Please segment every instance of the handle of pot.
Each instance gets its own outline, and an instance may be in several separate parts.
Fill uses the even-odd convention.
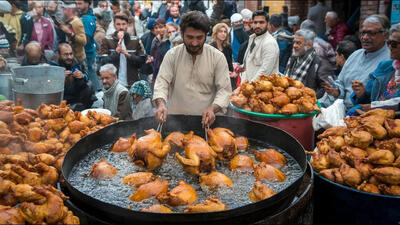
[[[16,84],[23,85],[28,82],[28,79],[22,78],[14,78],[13,80]]]

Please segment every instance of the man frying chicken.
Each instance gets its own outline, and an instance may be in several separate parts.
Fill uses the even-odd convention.
[[[168,51],[162,63],[155,83],[153,99],[157,107],[155,114],[156,119],[160,122],[165,122],[167,117],[167,113],[174,114],[202,115],[202,124],[209,127],[215,120],[215,114],[219,112],[225,113],[229,103],[229,98],[232,92],[230,83],[229,72],[227,62],[223,54],[215,48],[205,43],[207,34],[209,30],[209,21],[206,15],[197,11],[193,11],[184,15],[181,19],[180,26],[184,43],[175,47]],[[166,104],[168,100],[168,111]]]

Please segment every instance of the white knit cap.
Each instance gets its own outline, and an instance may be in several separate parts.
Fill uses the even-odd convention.
[[[10,3],[7,1],[0,1],[0,11],[4,12],[5,13],[9,13],[11,12],[11,8],[12,8]]]
[[[241,10],[240,14],[241,14],[244,20],[252,19],[252,11],[246,8],[242,10]]]
[[[241,14],[237,13],[236,13],[232,15],[230,19],[231,23],[239,22],[239,21],[243,20],[243,18]]]

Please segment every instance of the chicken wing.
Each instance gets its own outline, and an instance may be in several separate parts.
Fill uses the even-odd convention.
[[[194,204],[197,200],[198,199],[197,194],[194,188],[190,185],[181,180],[180,180],[177,186],[170,191],[166,193],[160,193],[157,197],[157,198],[161,203],[165,203],[171,206],[182,206]]]
[[[199,181],[200,181],[200,185],[204,185],[209,187],[209,189],[213,189],[223,187],[229,187],[233,185],[233,183],[231,179],[227,176],[226,175],[219,172],[214,171],[207,175],[203,174],[200,174]]]
[[[141,211],[144,212],[162,213],[172,213],[172,210],[171,210],[165,206],[158,204],[154,204],[156,205],[153,205],[148,208],[142,208]]]
[[[290,103],[285,105],[278,111],[278,113],[288,115],[296,114],[300,112],[299,111],[298,105]]]
[[[131,137],[127,138],[120,137],[117,141],[113,146],[111,150],[111,152],[128,152],[133,143],[136,138],[136,134],[133,134]]]
[[[255,89],[255,91],[259,93],[260,92],[264,92],[262,91],[266,92],[271,91],[273,87],[273,83],[269,81],[265,80],[259,80],[254,83]]]
[[[241,85],[240,90],[243,95],[247,97],[249,97],[254,93],[255,89],[255,87],[251,84],[247,81],[249,80],[245,80]]]
[[[228,129],[224,128],[218,128],[220,127],[212,129],[207,129],[208,141],[208,142],[213,150],[217,153],[217,158],[220,160],[229,160],[233,158],[237,153],[237,149],[236,140],[232,131]]]
[[[288,79],[289,81],[289,83],[291,87],[294,87],[300,89],[304,87],[303,83],[300,81],[290,78]]]
[[[260,162],[263,162],[272,166],[279,168],[284,167],[282,166],[286,165],[286,159],[284,155],[277,151],[273,149],[265,149],[267,150],[259,151],[255,151],[254,155],[256,160]]]
[[[272,182],[284,182],[282,181],[286,180],[286,176],[278,169],[274,167],[263,162],[260,164],[255,166],[254,169],[254,175],[257,181],[258,180],[262,181],[264,180]]]
[[[179,132],[172,132],[165,138],[164,142],[166,142],[170,144],[171,146],[171,148],[177,148],[182,149],[184,148],[184,144],[183,142],[185,135],[183,133]]]
[[[329,128],[322,133],[323,134],[318,135],[318,139],[326,138],[330,136],[342,136],[346,133],[347,129],[346,127],[340,126],[335,126],[337,127],[333,127]]]
[[[80,121],[75,120],[75,121],[70,122],[68,125],[69,128],[71,133],[79,133],[81,130],[85,130],[83,129],[87,128],[86,124]]]
[[[393,110],[387,110],[379,108],[378,108],[371,110],[359,116],[363,118],[365,117],[372,116],[381,116],[379,117],[394,119],[395,117],[395,111]]]
[[[378,168],[372,169],[372,173],[376,178],[382,182],[389,184],[395,185],[399,185],[400,183],[400,168],[392,167],[381,167],[383,168]]]
[[[328,143],[330,147],[337,151],[339,151],[345,144],[344,138],[341,136],[329,136],[328,139]]]
[[[248,156],[238,154],[240,155],[236,155],[230,162],[229,165],[229,169],[231,170],[248,171],[252,171],[253,169],[253,159]]]
[[[195,205],[190,206],[185,210],[184,211],[185,213],[194,212],[211,212],[227,210],[228,208],[224,205],[220,199],[213,197],[212,197],[205,200],[204,203],[200,203]]]
[[[274,93],[274,98],[271,99],[270,102],[275,105],[281,108],[282,107],[290,103],[291,102],[290,98],[285,94],[283,92],[282,94],[275,96],[275,95]]]
[[[167,193],[168,189],[168,181],[166,180],[162,181],[158,180],[155,180],[155,181],[144,184],[139,187],[133,195],[131,195],[129,199],[132,201],[139,202],[152,197],[156,197],[160,194],[163,193]]]
[[[132,187],[136,187],[136,188],[144,184],[154,181],[156,178],[157,177],[152,174],[154,173],[148,172],[137,172],[127,175],[126,177],[122,178],[123,183],[131,185]]]
[[[263,184],[259,181],[256,181],[253,188],[249,194],[249,197],[251,201],[255,202],[260,201],[264,199],[268,198],[276,194],[276,192],[267,186]]]
[[[384,193],[389,195],[400,196],[400,186],[398,185],[389,185],[389,186],[387,185],[381,184],[378,186],[380,190]]]
[[[374,184],[367,183],[365,180],[363,183],[358,186],[357,187],[358,190],[372,193],[379,194],[380,194],[380,191],[378,187]]]
[[[106,161],[103,157],[101,160],[100,158],[100,162],[95,162],[92,166],[90,173],[91,176],[96,179],[110,179],[115,176],[118,172],[117,169],[107,162]]]
[[[340,152],[340,156],[347,161],[350,165],[354,165],[355,160],[359,159],[360,160],[364,160],[367,156],[367,152],[359,148],[354,147],[344,146],[343,148],[342,146],[342,151]]]
[[[324,154],[326,154],[332,149],[330,145],[329,140],[328,138],[325,138],[323,139],[316,144],[317,146],[318,152]]]

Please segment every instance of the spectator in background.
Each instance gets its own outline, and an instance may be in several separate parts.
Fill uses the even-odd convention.
[[[253,21],[253,29],[255,33],[251,35],[249,40],[247,49],[244,58],[244,72],[241,80],[242,84],[246,79],[250,82],[257,80],[259,76],[263,74],[268,75],[278,73],[279,69],[279,47],[276,41],[268,31],[267,29],[268,21],[268,17],[263,10],[258,10],[253,13],[252,19]]]
[[[146,4],[145,3],[145,7],[142,14],[140,19],[143,20],[145,20],[151,16],[152,8],[153,3],[151,2]]]
[[[232,47],[233,59],[235,61],[237,61],[237,59],[239,51],[240,46],[245,42],[248,41],[249,37],[244,28],[242,15],[238,13],[236,13],[231,16],[231,22],[232,28],[230,32],[230,39]]]
[[[118,79],[117,68],[112,64],[104,64],[100,69],[100,74],[102,83],[104,88],[103,90],[104,94],[103,99],[104,104],[104,108],[110,110],[112,116],[117,117],[121,120],[131,120],[132,116],[131,101],[129,92],[127,88],[120,84]]]
[[[288,19],[288,25],[290,29],[289,31],[292,33],[294,33],[301,28],[299,26],[300,17],[298,16],[289,16]]]
[[[43,2],[41,1],[34,1],[34,6],[33,10],[35,15],[33,16],[34,22],[34,27],[32,31],[31,41],[38,41],[41,45],[42,50],[51,50],[53,46],[54,38],[54,32],[53,27],[51,23],[47,18],[43,17],[44,8],[43,6]]]
[[[327,38],[330,44],[335,48],[338,43],[343,40],[345,36],[350,34],[351,32],[350,28],[349,27],[345,22],[341,21],[339,21],[337,13],[333,11],[329,11],[326,15],[325,20],[326,26],[330,28]]]
[[[276,39],[280,50],[279,61],[279,72],[284,73],[286,66],[288,60],[291,55],[293,43],[293,38],[292,34],[288,31],[284,29],[282,20],[282,16],[278,14],[273,14],[275,15],[272,15],[268,24],[268,29],[273,37]]]
[[[225,0],[224,3],[223,18],[231,18],[233,14],[237,13],[237,8],[236,1],[234,0]]]
[[[156,19],[154,18],[150,18],[146,26],[146,27],[148,31],[141,37],[141,40],[144,46],[146,54],[149,55],[151,54],[151,46],[152,42],[156,35],[155,29],[154,28]]]
[[[22,60],[21,65],[22,66],[36,65],[43,64],[47,64],[47,60],[43,54],[40,43],[39,43],[35,41],[32,41],[28,43],[25,48],[25,54]]]
[[[86,70],[84,64],[79,63],[77,59],[75,59],[73,53],[72,48],[69,44],[65,43],[61,43],[58,47],[57,54],[57,62],[50,63],[55,66],[59,66],[65,68],[64,100],[66,100],[72,110],[77,111],[81,111],[85,109],[90,108],[93,103],[95,99],[93,90],[89,85],[89,81]]]
[[[172,22],[178,25],[180,21],[180,16],[179,7],[176,5],[175,5],[170,8],[170,16],[166,22],[169,23],[167,22]]]
[[[112,12],[112,16],[113,14],[112,18],[121,11],[119,0],[112,0],[111,3],[111,7],[110,5]],[[107,32],[106,35],[110,35],[114,34],[115,30],[114,22],[113,19],[110,23],[106,32]]]
[[[54,40],[52,48],[52,50],[56,51],[58,47],[58,44],[61,43],[66,42],[66,37],[65,33],[57,26],[61,23],[62,17],[62,13],[58,8],[58,3],[59,2],[51,0],[53,1],[45,1],[45,11],[44,16],[48,19],[50,20],[54,29]]]
[[[108,1],[99,1],[98,6],[101,10],[106,11],[108,10]]]
[[[133,84],[130,90],[130,94],[133,99],[134,104],[136,105],[132,112],[132,119],[135,120],[141,119],[141,118],[154,116],[154,112],[151,99],[152,94],[150,86],[148,82],[144,80],[140,80],[142,81],[138,81]]]
[[[325,24],[324,20],[327,12],[328,12],[328,8],[324,5],[325,0],[317,0],[317,4],[308,10],[307,19],[309,19],[314,22],[316,28],[316,32],[317,36],[322,36],[325,34],[326,30]]]
[[[109,55],[103,58],[105,62],[114,64],[118,69],[118,79],[121,85],[128,87],[132,85],[134,82],[139,81],[138,70],[144,63],[146,59],[144,52],[143,46],[138,38],[134,36],[130,36],[127,32],[128,26],[128,18],[124,13],[119,13],[114,16],[114,21],[115,31],[113,35],[107,35],[103,41],[101,45],[101,55]]]
[[[4,51],[7,51],[7,54],[2,53],[1,55],[5,57],[9,56],[7,55],[9,54],[14,55],[17,43],[15,36],[16,31],[9,25],[5,23],[1,22],[0,23],[0,37]],[[4,17],[5,12],[6,13],[10,13],[11,11],[11,4],[8,3],[10,2],[4,1],[0,1],[0,18]]]
[[[290,30],[288,22],[289,13],[288,12],[288,6],[284,5],[283,7],[282,5],[282,13],[280,14],[282,18],[282,20],[283,28],[289,31]]]
[[[360,49],[351,54],[344,65],[333,86],[326,81],[325,86],[326,94],[319,101],[323,107],[327,107],[332,104],[338,98],[343,99],[347,110],[353,107],[353,105],[350,96],[353,91],[361,86],[361,82],[365,86],[369,79],[368,75],[375,70],[379,63],[390,58],[390,49],[385,45],[390,25],[388,18],[385,16],[375,14],[367,17],[362,24],[362,28],[360,32],[360,36],[362,45],[362,49]]]
[[[213,27],[212,36],[211,38],[210,45],[216,48],[223,53],[226,59],[228,64],[228,68],[230,72],[230,75],[232,90],[236,89],[237,79],[237,77],[234,77],[232,59],[232,49],[229,42],[228,31],[229,27],[224,23],[218,23]]]
[[[249,35],[253,34],[253,31],[251,26],[252,22],[252,12],[248,9],[247,8],[243,9],[240,13],[242,15],[243,19],[244,28],[248,35],[251,36]]]
[[[153,56],[153,80],[152,84],[156,80],[159,70],[160,67],[165,55],[170,48],[172,47],[169,38],[166,23],[164,19],[159,18],[155,21],[155,25],[154,27],[156,35],[156,36],[153,40],[151,50],[151,56]]]
[[[128,22],[127,33],[132,36],[136,36],[135,21],[135,20],[130,11],[126,10],[122,10],[121,14],[122,13],[125,14],[127,16],[128,20]]]
[[[317,98],[323,97],[324,92],[324,84],[329,76],[334,76],[334,71],[329,67],[329,63],[323,59],[319,58],[314,49],[313,48],[313,42],[316,36],[314,32],[309,30],[298,30],[295,34],[293,45],[293,51],[292,55],[289,59],[285,72],[285,76],[289,77],[302,82],[306,86],[314,90],[315,90]]]
[[[193,11],[199,11],[203,13],[204,14],[207,9],[204,4],[204,1],[202,0],[188,0],[184,1],[184,6],[181,13],[182,14],[186,12]]]
[[[352,41],[344,40],[340,42],[339,42],[336,49],[336,63],[337,67],[341,69],[344,65],[349,56],[355,51],[357,50],[357,48],[355,44]]]
[[[169,39],[170,42],[172,46],[170,47],[174,47],[182,43],[183,43],[183,41],[179,31],[179,26],[172,22],[168,22],[170,23],[167,23],[167,28]]]
[[[84,62],[86,59],[85,46],[87,42],[86,37],[84,26],[82,22],[75,14],[76,4],[63,4],[63,13],[64,19],[66,24],[62,24],[58,27],[66,34],[67,42],[71,45],[73,49],[74,55],[80,63]]]
[[[95,8],[94,10],[94,14],[96,17],[96,30],[94,35],[94,39],[96,42],[97,43],[96,54],[100,54],[101,47],[101,43],[103,39],[104,39],[106,35],[106,31],[105,30],[108,25],[108,23],[106,26],[106,22],[103,19],[103,13],[104,11],[98,9],[100,8]]]
[[[162,3],[159,8],[158,11],[157,16],[158,14],[158,18],[166,19],[167,9],[168,9],[168,5],[167,5],[169,1],[165,0],[162,0]]]
[[[91,0],[75,0],[79,14],[80,19],[81,18],[86,36],[86,44],[84,48],[85,49],[87,70],[89,79],[92,83],[93,87],[95,91],[101,90],[100,82],[95,72],[95,66],[96,54],[97,44],[94,37],[96,30],[96,21],[97,19],[93,13],[93,9],[90,6]]]

